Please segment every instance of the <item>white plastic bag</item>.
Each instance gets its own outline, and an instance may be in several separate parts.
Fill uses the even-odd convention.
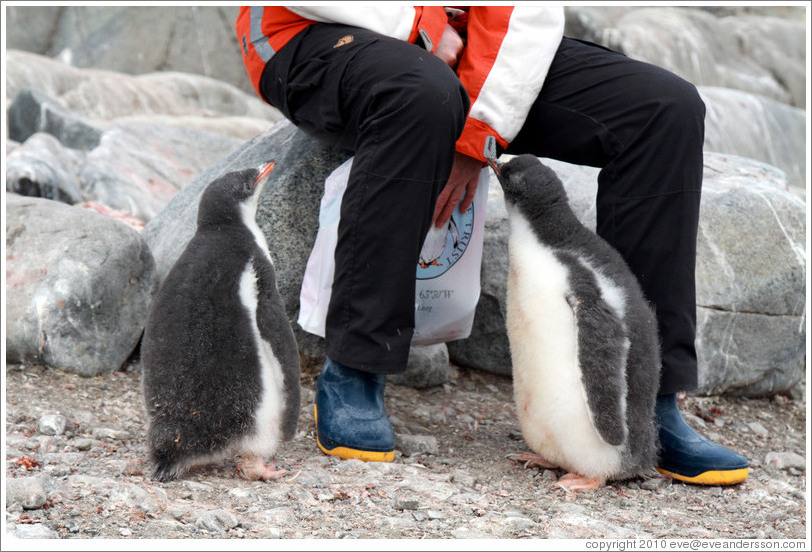
[[[412,345],[422,345],[445,342],[469,337],[480,292],[480,276],[489,175],[486,167],[481,173],[474,201],[467,213],[461,213],[457,207],[445,228],[430,230],[424,243],[416,270],[415,327]],[[328,176],[320,206],[319,227],[314,245],[305,270],[300,296],[299,324],[305,331],[324,337],[326,314],[330,298],[335,267],[334,258],[341,203],[352,165],[351,157]]]

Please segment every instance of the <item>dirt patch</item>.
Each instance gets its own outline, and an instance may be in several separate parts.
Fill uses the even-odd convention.
[[[702,487],[683,484],[656,475],[609,485],[595,492],[568,493],[555,483],[564,472],[525,467],[509,458],[526,450],[516,418],[510,379],[460,368],[449,383],[422,391],[389,384],[386,401],[402,450],[391,465],[340,460],[321,454],[315,446],[312,400],[315,371],[307,368],[303,376],[303,403],[297,438],[281,447],[275,462],[291,474],[277,482],[250,482],[236,478],[233,461],[201,469],[167,484],[151,481],[146,463],[145,426],[137,368],[90,379],[36,366],[6,366],[6,532],[17,537],[74,538],[590,538],[743,538],[800,539],[806,536],[806,403],[781,397],[757,399],[682,396],[682,410],[704,434],[748,456],[752,467],[749,480],[733,487]]]

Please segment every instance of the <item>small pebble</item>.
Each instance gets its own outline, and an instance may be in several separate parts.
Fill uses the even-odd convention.
[[[644,481],[640,484],[640,488],[646,490],[653,491],[664,487],[669,483],[665,478],[655,477],[654,478],[648,479]]]
[[[402,510],[417,510],[419,506],[418,500],[414,499],[397,499],[395,502],[395,508]]]
[[[522,532],[537,524],[532,520],[526,517],[522,516],[513,516],[505,518],[505,523],[511,526],[515,531]]]
[[[439,449],[436,437],[423,435],[412,435],[397,433],[395,437],[397,449],[405,456],[410,456],[421,453],[438,454]]]
[[[73,447],[80,451],[86,451],[91,449],[93,444],[93,440],[86,438],[82,438],[80,439],[76,439],[73,443]]]
[[[797,469],[805,469],[806,465],[805,457],[793,452],[768,452],[765,458],[765,464],[772,467],[780,469],[796,468]]]
[[[92,434],[94,438],[99,439],[103,439],[108,438],[114,440],[124,440],[129,439],[130,436],[128,432],[111,428],[96,427],[92,430]]]
[[[760,436],[765,436],[769,434],[769,433],[765,426],[759,422],[751,422],[746,425],[753,431],[753,432]]]
[[[205,530],[211,532],[223,532],[234,528],[240,523],[232,513],[222,509],[218,509],[204,513],[196,520],[195,525],[198,529]]]
[[[59,538],[59,534],[45,524],[39,523],[37,524],[20,524],[16,525],[14,534],[17,538],[24,539],[55,539]]]
[[[238,500],[253,501],[257,499],[256,495],[247,489],[238,487],[232,489],[228,491],[227,495]]]
[[[476,482],[476,478],[469,474],[461,471],[455,471],[451,476],[450,481],[457,484],[461,485],[465,487],[473,487]]]
[[[189,510],[186,508],[173,508],[168,511],[169,515],[173,517],[175,520],[180,521],[187,515],[189,514]]]
[[[58,414],[46,414],[39,419],[39,432],[45,435],[62,435],[65,431],[67,424],[67,419],[64,415]]]
[[[23,509],[30,510],[36,510],[42,508],[47,499],[47,496],[42,483],[38,477],[8,478],[6,485],[6,499],[8,504],[19,503]]]

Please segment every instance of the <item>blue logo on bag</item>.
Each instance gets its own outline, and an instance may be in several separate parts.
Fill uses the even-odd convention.
[[[416,279],[425,280],[439,277],[451,268],[464,254],[472,235],[474,218],[474,205],[472,204],[466,213],[460,213],[458,205],[446,226],[439,229],[432,225],[423,244],[416,270]]]

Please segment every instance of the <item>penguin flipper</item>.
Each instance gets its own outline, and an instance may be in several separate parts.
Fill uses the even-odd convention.
[[[601,438],[610,445],[617,446],[623,444],[628,433],[626,425],[626,365],[630,342],[622,319],[604,298],[601,288],[592,271],[572,257],[569,263],[571,286],[578,291],[567,296],[567,300],[573,310],[576,320],[578,336],[578,362],[581,372],[581,379],[586,398],[591,421]]]
[[[253,262],[258,285],[257,324],[261,338],[270,344],[274,355],[278,359],[282,369],[285,403],[281,423],[283,439],[290,440],[296,435],[301,398],[300,397],[300,365],[298,347],[293,331],[287,318],[284,304],[277,288],[275,271],[270,261],[263,254],[255,254]]]

